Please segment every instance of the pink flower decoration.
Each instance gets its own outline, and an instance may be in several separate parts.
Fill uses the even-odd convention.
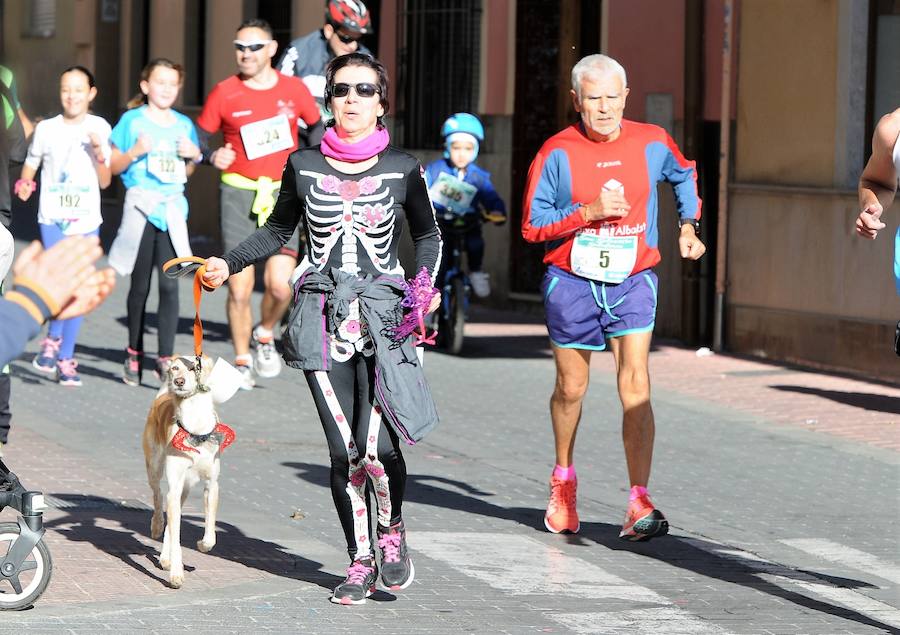
[[[377,479],[383,477],[385,474],[385,470],[381,467],[374,465],[370,464],[366,464],[365,469],[371,477]]]
[[[376,204],[374,207],[368,204],[366,204],[363,209],[366,220],[369,225],[372,226],[384,219],[384,210],[381,204]]]
[[[367,176],[359,181],[360,192],[365,195],[374,193],[377,189],[378,185],[378,181],[376,179]]]
[[[360,330],[360,325],[359,321],[355,320],[349,320],[345,325],[346,330],[350,333],[358,333]]]
[[[321,185],[326,192],[331,193],[336,193],[342,181],[333,175],[326,175],[322,180]]]
[[[358,182],[351,180],[344,180],[346,181],[341,181],[338,187],[338,192],[343,200],[350,201],[354,200],[360,195],[360,186]]]

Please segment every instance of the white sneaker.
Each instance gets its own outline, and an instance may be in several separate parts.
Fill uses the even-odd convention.
[[[256,384],[252,367],[248,363],[241,364],[236,361],[234,365],[237,370],[243,375],[243,381],[239,387],[241,390],[252,390]]]
[[[476,296],[480,298],[485,298],[489,296],[491,291],[490,286],[490,274],[482,271],[477,271],[469,273],[469,278],[472,289]]]
[[[272,378],[278,376],[282,369],[282,363],[281,358],[275,347],[274,340],[274,335],[268,337],[268,338],[260,336],[257,327],[253,329],[251,339],[251,348],[255,349],[256,353],[254,357],[254,370],[260,377],[267,378]]]

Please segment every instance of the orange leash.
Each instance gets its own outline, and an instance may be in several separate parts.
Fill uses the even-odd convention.
[[[202,278],[206,271],[206,259],[194,256],[170,259],[162,267],[164,273],[168,276],[174,278],[184,277],[193,273],[194,278],[193,285],[193,295],[195,310],[195,315],[193,327],[194,351],[198,359],[202,358],[203,325],[199,315],[203,289],[212,290],[203,283]]]

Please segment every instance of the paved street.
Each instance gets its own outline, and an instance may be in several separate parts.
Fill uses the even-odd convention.
[[[188,500],[183,535],[186,580],[182,590],[169,589],[157,560],[159,543],[149,538],[150,516],[140,436],[156,387],[147,361],[144,388],[129,388],[118,379],[126,334],[123,319],[127,281],[121,281],[112,298],[86,321],[77,353],[85,386],[66,390],[39,376],[30,366],[36,342],[13,368],[13,430],[5,459],[29,487],[47,492],[53,508],[45,515],[55,571],[49,590],[31,611],[0,615],[0,631],[20,633],[240,632],[553,633],[900,633],[900,499],[900,388],[721,355],[698,357],[693,351],[658,342],[652,355],[657,438],[651,493],[672,524],[671,536],[635,545],[617,539],[628,494],[611,357],[597,354],[576,456],[582,529],[577,536],[555,536],[544,531],[542,519],[553,456],[547,406],[554,369],[539,317],[475,309],[464,357],[428,352],[425,364],[443,421],[425,442],[405,452],[410,475],[404,512],[418,575],[412,586],[396,595],[380,590],[365,606],[348,608],[329,603],[329,590],[341,578],[347,561],[328,488],[327,449],[302,375],[291,369],[220,406],[220,417],[237,431],[237,441],[223,456],[218,544],[208,555],[194,548],[201,534],[202,497],[196,489]],[[228,357],[223,291],[205,298],[206,352]],[[191,351],[189,286],[184,283],[178,348]]]

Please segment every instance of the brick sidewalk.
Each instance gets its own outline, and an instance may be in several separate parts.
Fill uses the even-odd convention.
[[[848,438],[882,448],[900,451],[900,388],[823,372],[721,354],[698,356],[694,350],[664,343],[655,345],[650,358],[651,379],[655,387],[714,403],[778,424],[795,426]],[[471,338],[524,337],[537,344],[542,337],[546,342],[546,329],[543,324],[507,324],[496,322],[477,322],[466,325],[466,335]],[[592,368],[611,376],[615,371],[612,354],[600,353],[592,357]],[[495,313],[485,313],[494,320]]]

